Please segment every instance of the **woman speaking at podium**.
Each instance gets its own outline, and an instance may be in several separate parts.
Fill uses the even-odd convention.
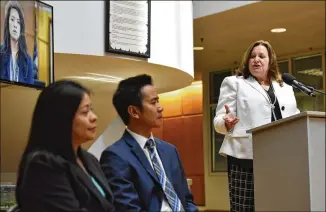
[[[261,40],[252,43],[244,54],[240,67],[236,76],[226,77],[221,84],[219,99],[214,120],[214,125],[216,132],[226,134],[220,150],[220,155],[227,156],[230,206],[231,211],[254,211],[254,186],[253,167],[252,136],[251,134],[246,133],[247,130],[299,113],[294,95],[293,88],[283,82],[278,68],[276,55],[271,45],[266,41]]]

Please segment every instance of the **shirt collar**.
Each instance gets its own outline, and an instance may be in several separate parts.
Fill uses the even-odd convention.
[[[137,142],[143,150],[144,149],[145,149],[146,142],[150,139],[152,139],[154,142],[155,145],[155,140],[152,133],[151,133],[149,138],[147,138],[130,130],[131,129],[126,128],[126,129],[132,136]]]

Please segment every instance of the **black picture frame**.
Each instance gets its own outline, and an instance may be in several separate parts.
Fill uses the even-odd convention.
[[[52,34],[51,32],[52,40],[52,51],[49,51],[50,60],[52,61],[52,65],[51,63],[48,71],[49,73],[49,85],[53,83],[55,78],[54,75],[54,32],[53,15],[54,11],[53,10],[53,6],[43,2],[39,0],[31,0],[32,2],[36,2],[41,5],[43,5],[50,8],[51,9],[52,23]],[[43,89],[46,87],[44,83],[44,82],[36,80],[35,79],[34,84],[32,84],[20,82],[11,81],[6,79],[0,78],[0,87],[7,87],[13,85],[25,87],[29,88],[33,88],[38,90],[42,90]],[[0,28],[1,31],[3,29],[1,28]]]
[[[51,13],[52,19],[52,23],[51,21],[52,26],[52,30],[51,34],[52,38],[52,51],[49,51],[50,56],[52,59],[52,70],[49,70],[49,85],[53,83],[54,83],[55,79],[55,75],[54,62],[54,55],[55,51],[54,46],[54,29],[55,31],[54,22],[54,11],[53,6],[46,3],[42,1],[38,0],[35,1],[46,6],[50,8],[51,8],[52,14]]]
[[[151,12],[151,1],[149,0],[145,1],[147,2],[147,9],[148,13],[147,17],[147,43],[146,45],[147,49],[145,53],[138,52],[119,49],[112,47],[111,44],[112,39],[110,30],[111,20],[112,22],[111,16],[111,12],[110,8],[112,8],[110,3],[112,2],[110,0],[106,0],[105,3],[105,51],[108,53],[114,53],[139,57],[146,58],[150,58],[150,40]],[[134,2],[138,2],[140,1],[136,1]]]

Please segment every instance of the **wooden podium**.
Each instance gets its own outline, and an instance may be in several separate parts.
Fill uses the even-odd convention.
[[[253,157],[255,192],[255,208],[256,212],[265,211],[309,211],[313,212],[318,211],[325,211],[325,112],[318,112],[308,111],[249,130],[252,134],[253,140]]]

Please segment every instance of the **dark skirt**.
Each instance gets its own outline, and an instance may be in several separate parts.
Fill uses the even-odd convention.
[[[254,183],[253,168],[253,164],[252,160],[243,159],[239,159],[229,156],[227,157],[228,169],[229,195],[230,201],[230,212],[254,212]]]

